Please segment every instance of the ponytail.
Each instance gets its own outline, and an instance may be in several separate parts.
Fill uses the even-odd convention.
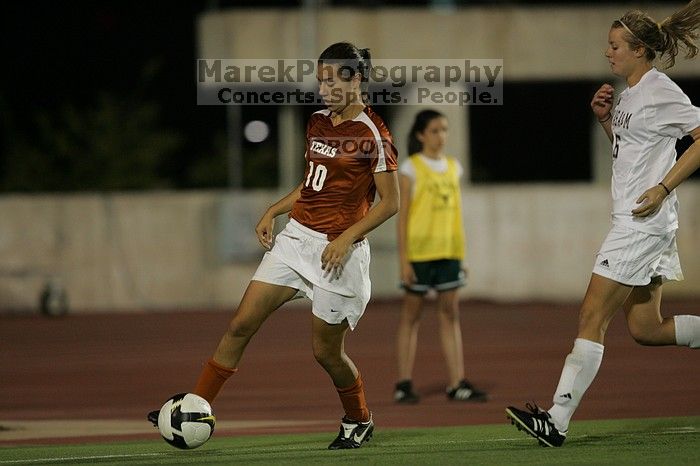
[[[366,86],[369,80],[372,69],[370,49],[368,48],[364,48],[358,50],[361,59],[358,65],[358,70],[362,76],[362,81]]]
[[[664,68],[671,68],[675,63],[675,58],[679,54],[681,46],[686,49],[685,58],[690,59],[698,55],[698,47],[694,44],[700,34],[700,0],[692,0],[685,7],[658,23],[646,13],[638,10],[629,11],[621,18],[613,22],[612,27],[617,28],[623,27],[627,32],[626,39],[632,49],[644,46],[647,60],[652,61],[656,58],[657,51],[664,60]]]
[[[686,49],[685,58],[688,59],[694,58],[698,53],[698,48],[694,42],[698,39],[700,26],[700,0],[693,0],[683,8],[661,22],[658,26],[664,38],[663,48],[660,51],[662,55],[667,55],[666,60],[667,68],[672,67],[675,63],[675,58],[679,52],[679,42]]]

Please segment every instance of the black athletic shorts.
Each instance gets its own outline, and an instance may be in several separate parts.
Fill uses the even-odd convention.
[[[432,288],[438,292],[452,290],[464,286],[466,282],[466,278],[464,272],[461,268],[461,261],[453,259],[442,259],[438,260],[415,262],[411,262],[417,281],[410,285],[402,284],[401,286],[407,291],[418,294],[425,294]]]

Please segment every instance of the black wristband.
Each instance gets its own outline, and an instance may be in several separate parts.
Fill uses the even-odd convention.
[[[671,191],[662,183],[664,182],[660,182],[659,185],[663,187],[667,193],[667,195],[670,195]]]

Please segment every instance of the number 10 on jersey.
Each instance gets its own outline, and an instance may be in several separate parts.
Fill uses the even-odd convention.
[[[324,165],[320,164],[316,164],[315,165],[313,161],[309,161],[309,170],[304,186],[307,187],[311,184],[312,189],[315,191],[320,191],[324,184],[327,174],[327,169]]]

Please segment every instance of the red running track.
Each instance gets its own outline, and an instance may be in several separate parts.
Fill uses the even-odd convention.
[[[158,408],[171,394],[191,390],[202,363],[211,354],[230,317],[230,312],[175,312],[75,315],[58,318],[8,314],[0,316],[0,420],[67,419],[144,419],[147,411]],[[356,331],[348,335],[345,349],[363,373],[369,405],[380,427],[440,426],[505,422],[504,407],[532,400],[548,409],[564,360],[575,339],[577,316],[576,305],[461,303],[467,377],[492,395],[490,401],[483,404],[452,402],[445,397],[446,373],[439,343],[436,317],[431,304],[425,311],[420,335],[414,382],[423,399],[419,405],[406,406],[393,404],[392,394],[396,376],[395,339],[399,302],[371,302]],[[269,319],[250,344],[237,372],[229,381],[213,406],[219,420],[324,420],[337,423],[343,412],[330,380],[314,360],[311,350],[310,305],[284,306]],[[700,351],[673,347],[653,348],[637,346],[628,334],[621,312],[611,324],[606,340],[605,356],[599,373],[573,420],[584,419],[700,415]],[[668,302],[663,307],[673,313],[700,313],[697,302]]]

